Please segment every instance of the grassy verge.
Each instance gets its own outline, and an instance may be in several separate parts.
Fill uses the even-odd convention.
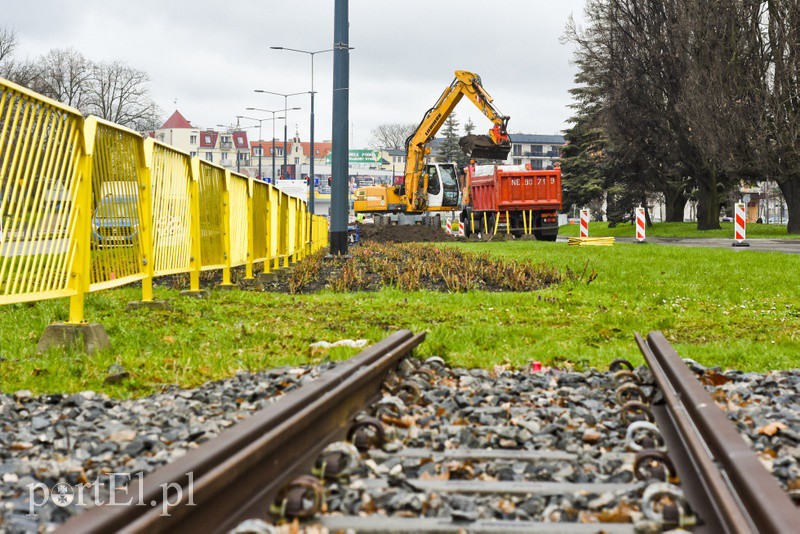
[[[420,352],[421,356],[440,355],[455,365],[484,366],[507,362],[520,366],[537,359],[548,365],[602,366],[619,356],[641,361],[631,335],[662,329],[681,354],[709,365],[758,371],[800,367],[800,289],[796,281],[797,257],[782,254],[617,244],[613,247],[570,247],[556,242],[452,243],[462,249],[527,261],[546,261],[563,271],[568,265],[573,271],[596,270],[597,278],[589,284],[576,280],[533,293],[446,293],[389,289],[373,292],[296,295],[244,292],[215,292],[209,300],[180,299],[174,290],[158,289],[158,297],[172,299],[173,311],[123,311],[126,303],[139,297],[136,289],[124,288],[91,294],[87,301],[87,317],[104,325],[114,345],[111,350],[90,356],[56,351],[36,355],[35,343],[47,324],[67,318],[67,302],[58,301],[0,307],[0,392],[25,388],[38,392],[101,390],[120,397],[144,395],[170,383],[189,387],[243,370],[315,362],[325,357],[342,359],[356,352],[352,349],[336,349],[329,354],[312,352],[308,345],[314,341],[364,338],[374,342],[399,327],[430,332]],[[132,374],[120,384],[103,384],[107,368],[116,361]]]
[[[652,227],[647,229],[647,237],[686,238],[714,238],[733,239],[734,231],[733,222],[720,222],[721,229],[701,231],[697,229],[696,223],[690,222],[681,222],[677,223],[654,223]],[[768,238],[777,239],[800,239],[800,235],[787,233],[786,225],[772,224],[748,224],[746,234],[748,239]],[[589,229],[589,235],[595,237],[635,237],[635,226],[631,223],[622,223],[613,228],[608,228],[608,222],[590,222]],[[579,224],[560,226],[559,235],[570,237],[579,236]]]

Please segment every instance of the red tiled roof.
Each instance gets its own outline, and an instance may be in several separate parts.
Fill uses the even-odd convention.
[[[167,120],[161,127],[160,129],[173,129],[194,128],[186,118],[184,118],[180,112],[176,110]]]
[[[322,158],[327,156],[330,152],[332,148],[332,142],[315,142],[315,158]],[[251,150],[259,146],[263,147],[264,155],[271,156],[272,142],[270,141],[262,141],[258,142],[250,142]],[[310,143],[306,142],[301,142],[302,149],[303,153],[306,157],[310,157]],[[277,140],[276,138],[275,143],[276,153],[283,149],[283,140]],[[293,143],[289,142],[286,148],[291,152]]]
[[[232,133],[234,145],[237,149],[243,148],[247,148],[248,144],[247,133],[243,131],[236,131]]]
[[[272,141],[260,141],[256,142],[254,141],[250,143],[251,150],[251,154],[256,147],[261,146],[265,156],[272,156]],[[283,141],[276,139],[274,143],[276,155],[282,150],[283,146]],[[291,151],[291,143],[288,143],[287,148]]]
[[[316,154],[313,156],[316,158],[326,157],[332,148],[332,143],[328,142],[316,142],[315,140],[314,149]],[[306,142],[301,142],[303,152],[306,156],[310,156],[310,143]]]
[[[215,131],[201,131],[200,134],[200,148],[212,148],[216,146],[216,142],[219,134]]]

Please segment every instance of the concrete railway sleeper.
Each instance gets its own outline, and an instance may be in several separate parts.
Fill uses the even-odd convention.
[[[194,505],[176,499],[168,517],[161,516],[161,508],[97,507],[63,524],[62,531],[155,531],[272,532],[276,523],[299,521],[299,527],[362,532],[658,532],[682,527],[694,532],[792,532],[800,521],[793,503],[755,456],[660,333],[637,339],[649,367],[635,368],[623,359],[613,362],[609,371],[578,373],[560,370],[526,372],[499,366],[492,370],[449,369],[440,358],[404,359],[424,338],[402,330],[331,370],[193,452],[144,478],[143,487],[129,489],[153,497],[166,484],[180,480],[189,469],[195,473]]]

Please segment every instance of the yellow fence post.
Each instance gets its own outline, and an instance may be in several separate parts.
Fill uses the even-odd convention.
[[[271,187],[270,200],[270,209],[272,214],[271,219],[271,231],[272,235],[270,245],[274,245],[274,249],[273,268],[280,269],[281,253],[283,249],[282,242],[282,229],[284,225],[282,223],[282,208],[281,206],[282,194],[277,188]]]
[[[230,211],[230,202],[231,174],[229,170],[224,170],[224,188],[222,194],[222,211],[223,252],[224,265],[223,272],[223,280],[219,287],[228,288],[233,286],[231,279],[232,251],[231,240]]]
[[[92,174],[93,166],[92,157],[97,126],[96,120],[91,116],[84,122],[83,135],[84,142],[80,176],[78,180],[75,205],[76,213],[74,241],[75,239],[75,257],[70,287],[77,292],[70,299],[69,324],[75,324],[84,323],[84,309],[85,295],[89,292],[90,280],[91,256],[91,222]]]
[[[266,256],[263,263],[263,272],[269,274],[272,269],[272,242],[274,229],[273,228],[273,198],[274,200],[276,190],[269,184],[262,184],[266,191],[266,200],[265,204],[266,210],[261,216],[264,217],[266,222],[265,227],[266,231],[264,236],[260,237],[266,241]]]
[[[152,193],[152,175],[151,171],[153,162],[154,144],[152,138],[146,138],[142,145],[142,159],[143,165],[140,171],[139,203],[140,209],[139,231],[142,260],[142,269],[146,277],[142,281],[142,301],[147,302],[153,302],[153,279],[155,263],[154,259]]]
[[[246,219],[248,227],[247,234],[247,256],[245,280],[251,280],[254,278],[253,271],[253,263],[255,255],[255,243],[254,220],[253,198],[254,178],[248,178],[247,191],[247,208]]]
[[[201,294],[199,280],[202,265],[201,256],[201,232],[200,209],[199,187],[200,169],[200,160],[196,156],[191,158],[190,171],[190,227],[191,245],[190,268],[190,290],[182,294],[196,296]]]

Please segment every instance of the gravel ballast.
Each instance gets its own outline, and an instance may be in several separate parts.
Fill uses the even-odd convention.
[[[636,485],[629,460],[608,452],[624,450],[625,425],[618,420],[612,375],[597,371],[577,372],[549,369],[537,372],[504,369],[451,369],[434,359],[427,363],[411,360],[404,364],[408,376],[420,386],[421,401],[406,405],[400,393],[387,392],[380,416],[394,421],[394,432],[385,452],[365,457],[349,481],[329,486],[328,511],[348,514],[381,512],[389,515],[550,521],[633,520],[637,518],[636,490],[591,495],[549,496],[452,494],[420,491],[413,480],[444,481],[608,483]],[[191,390],[173,389],[141,399],[119,400],[92,392],[64,395],[33,396],[27,390],[0,394],[0,532],[27,532],[47,530],[86,508],[73,503],[61,508],[50,499],[30,516],[29,485],[40,483],[50,489],[60,482],[69,485],[104,483],[99,496],[106,499],[109,473],[146,474],[179,457],[334,365],[327,363],[317,367],[285,368],[257,373],[244,373]],[[778,371],[765,374],[711,370],[691,362],[691,367],[783,488],[792,493],[800,492],[800,371]],[[400,448],[422,448],[440,451],[462,448],[519,451],[555,450],[577,456],[578,464],[566,460],[540,461],[397,458],[390,454]]]

